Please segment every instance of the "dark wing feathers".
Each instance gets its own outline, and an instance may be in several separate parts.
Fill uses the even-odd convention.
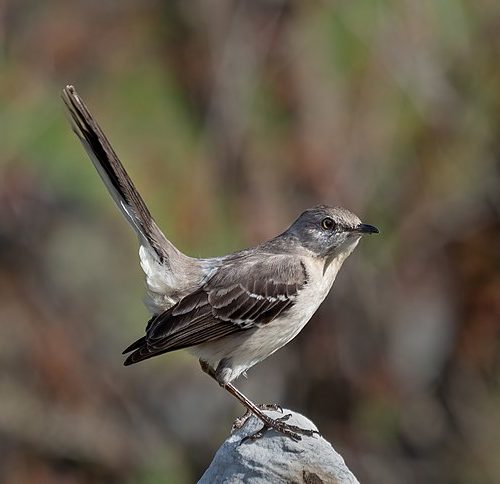
[[[197,292],[187,296],[175,306],[157,316],[153,321],[145,336],[129,347],[127,352],[133,351],[125,361],[125,365],[129,365],[157,355],[207,342],[233,333],[239,329],[231,323],[214,318],[211,307],[208,303],[208,294],[201,289]]]
[[[204,286],[185,297],[170,309],[156,316],[149,322],[145,336],[127,348],[126,352],[134,351],[125,362],[126,366],[163,353],[204,343],[232,334],[249,330],[269,323],[292,306],[298,293],[307,282],[307,275],[304,265],[291,256],[285,255],[262,255],[250,256],[247,260],[223,264],[216,273]]]

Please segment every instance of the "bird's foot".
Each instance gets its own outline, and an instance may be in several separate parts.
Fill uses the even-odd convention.
[[[274,430],[290,438],[296,442],[303,440],[301,435],[312,436],[315,434],[320,435],[318,430],[306,429],[293,425],[285,423],[291,416],[291,414],[287,414],[274,420],[266,415],[265,418],[258,417],[264,422],[262,428],[255,432],[243,438],[241,443],[248,441],[254,441],[262,437],[270,430]]]
[[[236,418],[232,426],[231,433],[242,428],[246,423],[251,416],[255,414],[248,409],[243,416]],[[283,409],[280,405],[276,404],[260,404],[256,406],[261,410],[266,410],[277,411],[283,414]]]

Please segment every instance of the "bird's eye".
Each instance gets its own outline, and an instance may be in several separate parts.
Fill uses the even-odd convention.
[[[335,227],[335,223],[334,220],[330,217],[327,217],[322,220],[321,225],[324,230],[332,231]]]

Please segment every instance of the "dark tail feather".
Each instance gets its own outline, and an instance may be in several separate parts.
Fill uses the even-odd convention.
[[[100,127],[88,110],[72,85],[63,89],[62,98],[68,109],[71,116],[73,129],[86,150],[94,165],[117,205],[144,243],[148,244],[155,252],[161,261],[168,260],[168,256],[171,251],[176,251],[175,247],[168,241],[156,224],[143,200]]]

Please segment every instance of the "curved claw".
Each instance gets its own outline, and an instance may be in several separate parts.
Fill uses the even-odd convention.
[[[276,404],[261,404],[257,406],[259,407],[258,408],[262,410],[269,410],[276,411],[282,413],[283,413],[283,409],[280,405]]]

